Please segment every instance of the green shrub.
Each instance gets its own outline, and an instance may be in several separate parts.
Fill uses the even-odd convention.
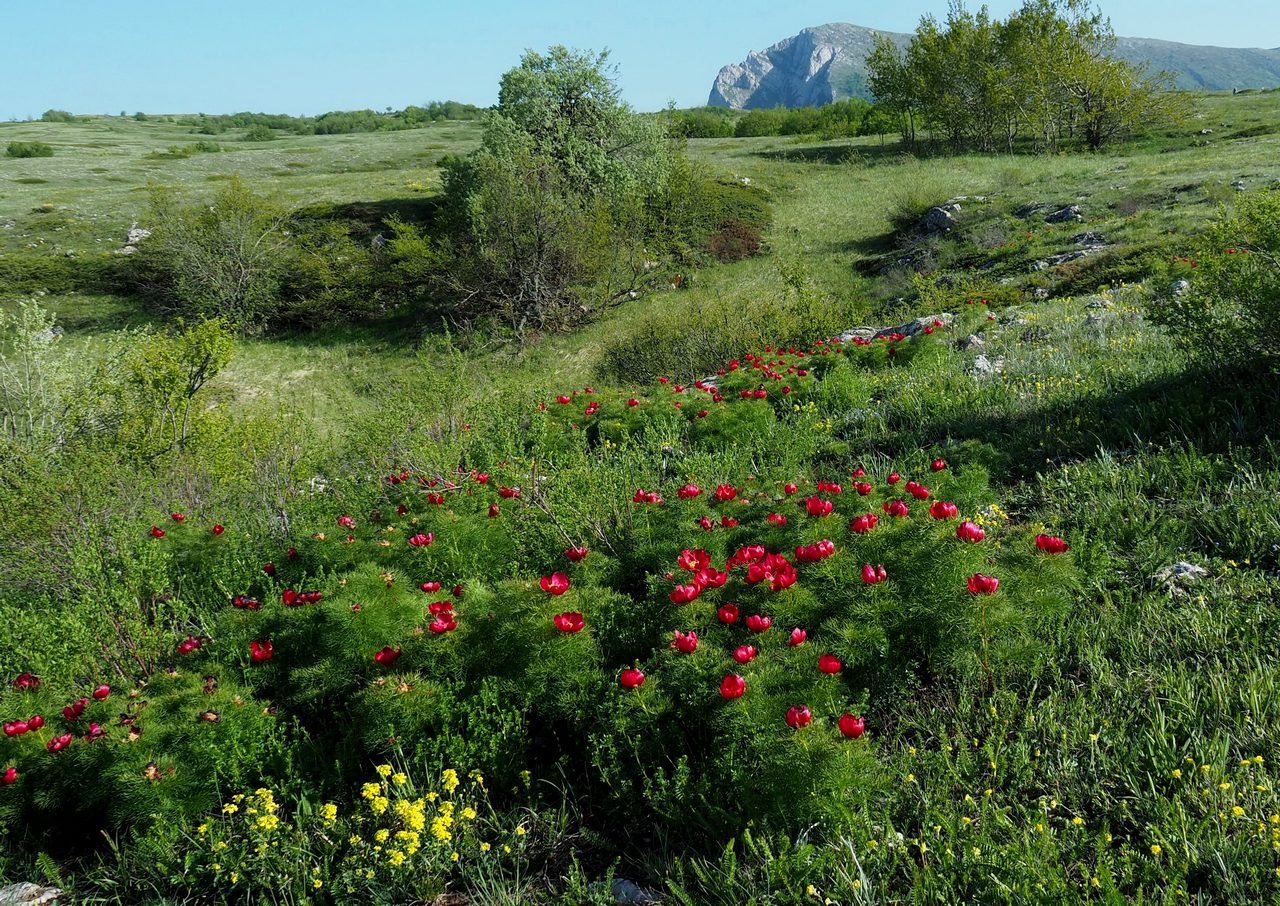
[[[68,111],[56,109],[49,109],[44,112],[41,117],[41,122],[51,122],[70,123],[76,121],[76,117]]]
[[[50,157],[54,156],[54,148],[46,143],[37,141],[10,141],[7,146],[7,156],[13,158],[27,158]]]
[[[265,142],[275,140],[275,132],[270,126],[260,123],[250,125],[240,139],[246,142]]]

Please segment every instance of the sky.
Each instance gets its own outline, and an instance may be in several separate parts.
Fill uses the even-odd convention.
[[[867,0],[632,0],[628,2],[485,0],[241,0],[0,0],[0,119],[28,119],[52,107],[78,113],[222,113],[246,110],[303,115],[332,110],[395,107],[449,98],[485,106],[495,102],[499,76],[517,63],[524,49],[561,44],[584,49],[609,49],[625,99],[640,110],[655,110],[674,100],[678,106],[703,105],[718,69],[812,25],[841,21],[891,31],[911,31],[923,13],[945,14],[946,0],[906,0],[889,4]],[[1166,0],[1103,0],[1118,35],[1227,46],[1280,47],[1280,5],[1274,0],[1233,0],[1228,4]],[[1014,0],[991,0],[992,13],[1003,16],[1019,4]]]

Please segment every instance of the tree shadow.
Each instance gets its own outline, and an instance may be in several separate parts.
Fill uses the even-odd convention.
[[[755,156],[771,161],[801,163],[815,163],[829,165],[854,165],[868,166],[889,164],[899,162],[906,152],[903,146],[897,142],[879,146],[860,144],[844,142],[770,149],[753,152]]]

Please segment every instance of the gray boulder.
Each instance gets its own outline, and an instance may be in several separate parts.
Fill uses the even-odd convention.
[[[0,906],[50,906],[67,895],[59,888],[42,886],[31,883],[24,882],[9,885],[0,889]]]
[[[960,224],[953,215],[952,211],[940,206],[929,209],[920,222],[920,231],[929,235],[948,233]],[[959,205],[952,206],[955,211],[959,211]]]
[[[1052,224],[1082,221],[1084,219],[1079,204],[1070,204],[1050,214],[1045,218],[1045,222]]]

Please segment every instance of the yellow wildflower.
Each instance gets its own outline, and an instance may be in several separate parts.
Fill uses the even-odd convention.
[[[232,803],[228,803],[223,806],[222,810],[223,814],[229,815],[234,814],[239,810],[237,805]]]
[[[390,835],[388,829],[380,829],[375,834],[375,838],[376,842],[381,843],[386,842]]]
[[[327,825],[336,822],[338,811],[336,804],[332,803],[325,803],[320,810],[320,817]]]
[[[390,777],[393,772],[393,768],[388,764],[381,764],[376,769],[377,774],[383,778]]]
[[[407,781],[407,775],[402,772],[393,773],[391,780],[397,785],[404,785]]]
[[[460,782],[456,771],[450,768],[445,770],[442,775],[442,785],[447,793],[451,793],[456,789]]]

